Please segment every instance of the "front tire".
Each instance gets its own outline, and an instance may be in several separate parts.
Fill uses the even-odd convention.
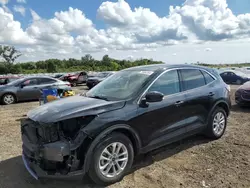
[[[72,87],[76,87],[77,86],[77,82],[75,81],[72,82]]]
[[[13,104],[16,102],[16,97],[12,94],[5,94],[2,98],[2,102],[4,105],[8,105]]]
[[[101,140],[100,141],[95,148],[92,156],[93,156],[88,174],[93,181],[99,185],[105,186],[120,181],[124,177],[131,167],[133,162],[134,156],[134,152],[132,144],[129,138],[123,134],[119,133],[112,133],[108,135]]]
[[[210,118],[209,123],[207,127],[206,134],[207,136],[213,139],[218,139],[222,137],[226,129],[227,123],[227,115],[224,109],[222,108],[217,107],[212,114]]]

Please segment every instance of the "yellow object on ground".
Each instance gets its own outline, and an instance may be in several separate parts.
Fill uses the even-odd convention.
[[[53,101],[59,99],[57,97],[52,95],[48,95],[47,98],[47,100],[48,102]]]
[[[64,97],[74,96],[75,94],[75,92],[73,91],[68,91],[64,92],[63,98]]]

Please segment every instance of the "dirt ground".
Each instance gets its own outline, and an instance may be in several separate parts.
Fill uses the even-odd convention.
[[[137,158],[132,172],[128,175],[120,182],[109,187],[115,188],[119,187],[123,188],[136,187],[150,188],[154,187],[181,188],[187,187],[192,188],[211,187],[218,188],[222,187],[229,188],[239,188],[243,187],[250,188],[250,109],[241,109],[233,103],[233,106],[225,135],[219,140],[214,141],[208,140],[201,136],[192,137],[170,145]],[[20,120],[28,111],[38,106],[38,102],[30,102],[28,103],[23,103],[7,106],[0,106],[0,188],[55,188],[72,188],[95,187],[86,177],[82,180],[70,180],[66,181],[54,180],[47,180],[37,181],[32,178],[26,170],[22,162],[21,155]],[[232,99],[235,90],[236,89],[232,89]],[[83,89],[81,86],[78,91]]]

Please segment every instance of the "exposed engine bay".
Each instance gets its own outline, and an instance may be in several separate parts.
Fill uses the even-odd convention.
[[[40,177],[44,176],[53,175],[66,175],[72,172],[81,170],[83,163],[85,153],[80,152],[83,145],[83,141],[87,140],[91,141],[87,134],[83,132],[81,128],[87,125],[93,120],[95,116],[89,116],[87,117],[83,117],[66,120],[57,123],[49,124],[40,124],[29,119],[23,120],[21,125],[21,129],[23,144],[23,154],[28,163],[31,168],[38,173]]]

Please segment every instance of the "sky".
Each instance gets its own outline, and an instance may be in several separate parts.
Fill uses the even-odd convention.
[[[44,60],[51,58],[65,59],[70,58],[80,58],[86,54],[90,54],[95,58],[100,59],[106,54],[113,58],[120,59],[129,59],[150,58],[171,64],[182,63],[192,63],[199,62],[216,64],[221,63],[237,63],[250,62],[250,0],[244,0],[126,0],[110,0],[106,1],[98,0],[91,1],[75,0],[39,0],[0,0],[0,44],[14,46],[24,54],[17,60],[21,62]]]

